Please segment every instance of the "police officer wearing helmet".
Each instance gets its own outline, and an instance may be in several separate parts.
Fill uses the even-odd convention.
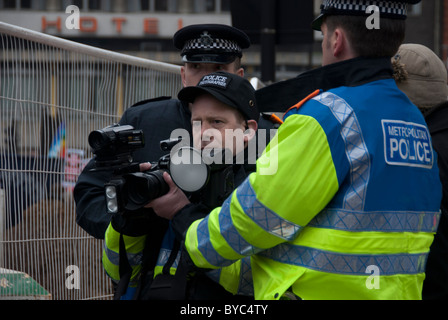
[[[255,299],[279,299],[285,296],[306,299],[421,299],[426,259],[440,219],[441,187],[436,155],[432,148],[429,130],[421,113],[397,87],[392,76],[391,57],[395,54],[404,38],[406,11],[407,5],[420,2],[416,0],[401,1],[369,0],[324,0],[319,16],[312,25],[323,32],[323,67],[302,74],[296,78],[261,89],[256,98],[260,108],[266,97],[285,108],[284,122],[280,127],[275,138],[257,162],[257,169],[217,208],[204,218],[193,222],[184,232],[186,249],[195,265],[202,268],[219,268],[245,257],[251,257],[252,275]],[[370,5],[376,5],[380,13],[380,29],[369,29],[366,25]],[[258,169],[273,158],[278,160],[278,171],[272,175],[262,175]],[[176,221],[177,215],[156,210],[157,214]]]
[[[136,280],[144,266],[140,263],[141,259],[149,259],[153,267],[168,226],[168,222],[156,216],[151,208],[141,208],[132,213],[132,218],[122,215],[111,217],[106,212],[106,207],[104,195],[104,183],[110,180],[114,173],[106,171],[91,172],[95,162],[91,161],[85,168],[79,177],[74,190],[74,195],[76,203],[76,221],[82,228],[95,238],[102,239],[106,238],[106,246],[103,259],[104,265],[109,276],[117,283],[121,279],[119,267],[120,255],[124,250],[119,251],[119,240],[124,238],[125,246],[131,250],[128,255],[133,257],[129,270],[130,286],[135,288]],[[244,71],[241,67],[242,50],[249,47],[250,41],[246,34],[235,28],[226,25],[206,24],[187,26],[177,32],[174,37],[174,44],[180,50],[183,63],[181,69],[182,81],[184,86],[196,85],[201,77],[212,72],[223,70],[244,77]],[[145,147],[134,152],[134,161],[143,163],[156,161],[166,153],[160,149],[159,142],[169,138],[173,130],[181,128],[191,131],[191,114],[188,108],[188,103],[175,99],[162,97],[140,102],[127,109],[120,120],[121,125],[132,125],[135,129],[142,129],[146,140]],[[127,281],[123,281],[121,291],[117,296],[123,295],[127,288]],[[142,257],[142,253],[145,248],[150,252]],[[128,298],[133,295],[128,290]]]

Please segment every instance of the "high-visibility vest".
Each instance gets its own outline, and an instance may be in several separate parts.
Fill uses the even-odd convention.
[[[130,265],[132,272],[129,284],[129,288],[136,288],[139,280],[142,269],[142,263],[143,251],[146,240],[146,235],[134,237],[121,234],[113,228],[111,223],[107,229],[103,246],[102,263],[106,274],[113,280],[118,283],[120,280],[120,251],[119,238],[123,236],[124,246],[126,250],[126,256]],[[248,257],[234,263],[230,266],[208,272],[208,277],[220,284],[228,291],[233,294],[238,295],[253,296],[253,288],[250,264],[250,258]],[[162,273],[164,267],[168,261],[171,255],[174,241],[174,234],[169,228],[165,235],[153,273],[154,277]],[[170,274],[175,275],[180,258],[180,251],[178,251],[175,259],[169,270]]]
[[[138,283],[138,276],[142,268],[142,263],[144,244],[145,246],[146,235],[134,237],[132,236],[122,235],[113,228],[112,223],[110,223],[105,234],[105,240],[103,246],[102,262],[105,272],[111,279],[118,282],[120,279],[120,272],[119,268],[120,262],[120,237],[122,236],[126,250],[126,256],[130,266],[132,268],[132,272],[129,285],[131,287],[136,287]]]
[[[237,261],[230,265],[219,269],[212,270],[207,272],[207,276],[213,280],[218,283],[225,289],[229,292],[235,295],[246,296],[254,297],[254,292],[253,285],[251,264],[250,257],[245,257],[242,259]]]
[[[420,299],[427,255],[437,227],[440,213],[441,189],[435,153],[432,149],[430,136],[421,113],[397,87],[392,79],[373,81],[356,87],[341,87],[312,95],[307,101],[288,111],[278,132],[257,163],[257,172],[250,175],[219,208],[214,209],[206,218],[194,222],[187,231],[185,243],[191,258],[197,266],[205,268],[221,268],[250,255],[255,299],[280,299],[288,289],[303,299]],[[278,170],[264,170],[274,167]]]

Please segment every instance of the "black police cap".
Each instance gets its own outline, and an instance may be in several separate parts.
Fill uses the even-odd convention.
[[[357,16],[367,15],[366,10],[369,6],[374,5],[378,7],[380,11],[380,16],[384,18],[397,19],[406,19],[407,15],[407,4],[417,4],[422,0],[324,0],[321,6],[321,13],[312,23],[312,29],[320,31],[321,29],[321,25],[324,17],[330,15],[359,15]]]
[[[181,55],[184,62],[201,63],[216,63],[227,64],[233,62],[238,57],[242,58],[242,50],[248,48],[251,44],[248,36],[242,31],[232,26],[219,24],[200,24],[196,25],[190,25],[183,28],[176,32],[173,38],[174,46],[181,51]]]
[[[192,103],[197,97],[206,93],[210,94],[223,103],[227,105],[235,108],[243,114],[246,120],[254,120],[258,121],[259,117],[259,112],[256,104],[255,95],[255,90],[248,80],[238,75],[225,72],[216,72],[205,76],[200,80],[197,86],[191,86],[183,88],[178,94],[179,101],[180,100]]]

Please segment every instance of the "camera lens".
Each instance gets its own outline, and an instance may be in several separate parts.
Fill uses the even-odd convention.
[[[147,204],[148,202],[165,194],[168,192],[169,188],[163,178],[163,171],[158,170],[146,173],[137,173],[129,174],[124,177],[126,180],[125,196],[124,197],[127,201],[126,208],[130,210],[134,210],[139,208]]]
[[[109,143],[110,140],[108,136],[100,130],[95,130],[97,131],[92,131],[89,135],[88,140],[89,144],[93,150],[98,150]]]
[[[153,176],[147,176],[140,179],[134,179],[133,177],[127,186],[128,198],[129,202],[139,205],[143,205],[147,203],[152,198],[150,194],[152,188],[151,187],[153,183]]]

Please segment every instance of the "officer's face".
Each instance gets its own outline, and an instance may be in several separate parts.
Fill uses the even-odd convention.
[[[190,107],[192,115],[193,135],[194,147],[198,149],[211,148],[223,149],[226,148],[232,151],[234,156],[244,149],[246,139],[244,134],[246,122],[242,115],[234,108],[226,105],[207,93],[196,98]]]
[[[199,82],[202,77],[211,73],[219,71],[224,71],[230,73],[237,74],[244,77],[244,70],[237,67],[235,62],[233,62],[229,64],[198,63],[185,63],[185,66],[182,67],[181,70],[182,79],[184,87],[191,86],[196,86]]]

